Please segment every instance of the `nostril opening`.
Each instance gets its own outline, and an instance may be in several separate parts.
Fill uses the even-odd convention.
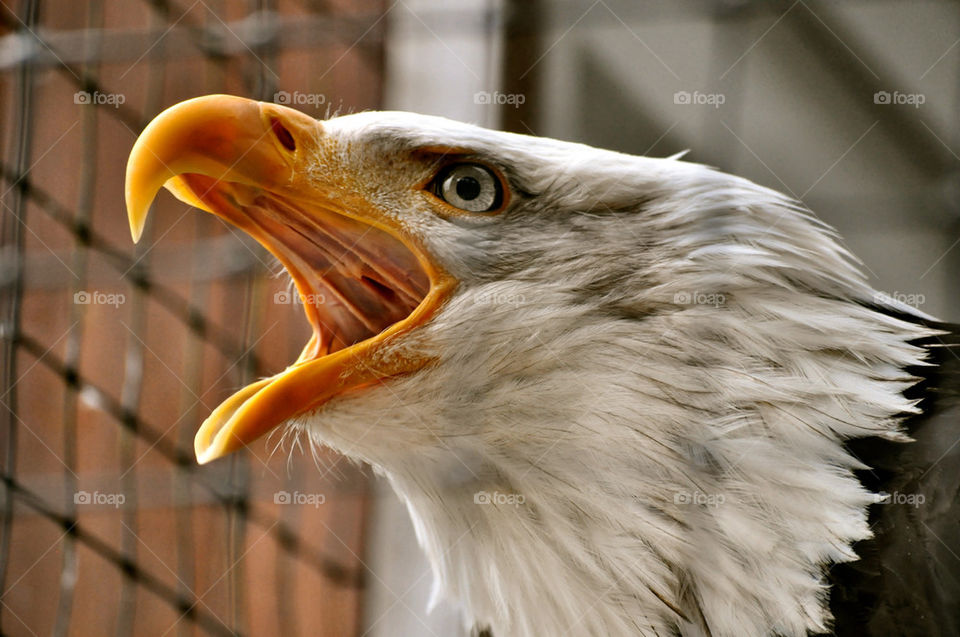
[[[296,144],[293,136],[283,125],[278,118],[271,118],[271,129],[283,146],[290,151],[296,151]]]

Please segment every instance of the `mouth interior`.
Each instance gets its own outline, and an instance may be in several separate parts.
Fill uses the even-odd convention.
[[[430,279],[414,252],[401,241],[385,231],[319,205],[308,205],[248,185],[222,182],[200,174],[183,174],[178,177],[203,203],[220,216],[249,234],[279,259],[294,281],[297,293],[277,299],[281,302],[300,303],[313,329],[313,335],[296,362],[312,360],[374,337],[395,323],[408,317],[426,296],[430,288]]]

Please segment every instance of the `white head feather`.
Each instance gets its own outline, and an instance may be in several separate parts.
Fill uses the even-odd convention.
[[[743,179],[680,160],[636,157],[558,141],[496,132],[442,119],[402,113],[363,113],[330,120],[324,128],[344,148],[338,160],[360,171],[402,161],[405,152],[422,146],[457,145],[502,169],[517,194],[508,212],[485,219],[420,221],[416,229],[435,258],[461,281],[455,295],[427,325],[395,342],[392,354],[429,353],[436,363],[408,377],[334,400],[293,424],[316,441],[373,464],[405,500],[436,577],[437,593],[460,601],[469,621],[491,626],[496,637],[671,635],[801,635],[825,630],[830,620],[823,575],[830,563],[855,559],[851,544],[868,537],[867,506],[876,500],[851,473],[862,465],[843,448],[843,440],[867,435],[904,440],[897,422],[916,408],[901,394],[913,381],[903,369],[922,362],[923,351],[909,342],[930,333],[875,310],[877,298],[831,230],[788,198]],[[397,192],[379,181],[365,195],[406,218]]]

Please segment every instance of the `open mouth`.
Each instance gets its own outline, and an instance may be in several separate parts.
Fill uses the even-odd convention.
[[[307,207],[303,203],[242,184],[222,182],[204,175],[187,173],[177,177],[195,196],[218,215],[253,236],[278,259],[293,279],[297,293],[281,297],[281,302],[301,304],[314,333],[297,361],[311,360],[343,349],[379,334],[395,323],[408,317],[424,299],[430,287],[429,278],[412,251],[387,232],[320,206]]]
[[[337,149],[319,122],[293,109],[231,96],[215,95],[185,101],[164,111],[147,126],[134,145],[127,167],[126,198],[132,236],[139,240],[153,198],[163,186],[188,204],[213,213],[251,235],[279,260],[292,277],[297,291],[280,301],[300,304],[314,332],[298,358],[285,370],[240,389],[210,413],[195,437],[197,459],[202,464],[241,448],[281,424],[316,409],[333,398],[421,368],[430,360],[413,354],[398,355],[390,346],[396,339],[427,321],[448,296],[456,282],[429,257],[417,238],[390,215],[349,187],[351,172],[323,159],[325,153],[336,158]],[[318,171],[318,164],[326,165],[327,175]]]

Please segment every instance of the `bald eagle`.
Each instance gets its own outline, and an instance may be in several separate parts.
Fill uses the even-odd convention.
[[[586,636],[653,636],[960,635],[960,454],[953,328],[872,289],[831,229],[792,199],[740,178],[686,161],[633,156],[551,139],[498,132],[450,120],[402,112],[365,112],[319,121],[286,107],[216,94],[179,103],[159,115],[139,136],[128,163],[126,199],[133,238],[140,238],[151,202],[161,189],[248,232],[280,261],[292,277],[313,333],[298,359],[283,371],[241,389],[211,413],[195,437],[198,462],[208,463],[279,427],[366,463],[387,478],[407,507],[434,574],[437,594],[458,601],[469,625],[499,637]]]

